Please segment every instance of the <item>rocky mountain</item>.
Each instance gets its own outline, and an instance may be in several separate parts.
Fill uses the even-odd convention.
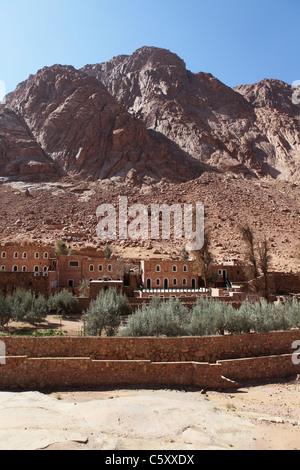
[[[164,49],[143,47],[130,56],[119,56],[106,63],[89,65],[78,71],[70,66],[56,65],[42,69],[22,83],[6,97],[6,105],[0,105],[0,242],[14,241],[53,244],[59,237],[75,249],[88,245],[103,249],[103,244],[96,235],[97,218],[96,211],[98,205],[111,202],[117,206],[119,195],[127,196],[130,204],[180,203],[202,202],[205,206],[206,224],[211,230],[213,255],[220,261],[228,257],[242,257],[242,245],[236,225],[247,220],[260,238],[266,236],[269,241],[274,269],[299,270],[298,254],[300,211],[300,104],[294,103],[292,86],[277,80],[265,80],[253,85],[244,85],[231,89],[208,73],[191,73],[179,57]],[[111,245],[115,253],[129,258],[154,256],[178,257],[184,244],[174,240],[118,241]]]
[[[266,177],[297,180],[299,176],[300,129],[299,118],[299,105],[293,103],[291,86],[277,80],[266,80],[254,85],[245,85],[231,89],[210,74],[204,73],[192,73],[186,69],[184,61],[170,51],[151,47],[143,47],[130,56],[119,56],[106,63],[85,66],[82,70],[60,65],[44,68],[19,85],[15,91],[6,97],[6,105],[1,112],[2,143],[0,148],[1,170],[1,176],[27,178],[31,175],[47,179],[60,175],[77,175],[82,178],[103,179],[114,177],[125,177],[130,173],[134,179],[152,178],[156,181],[164,177],[172,181],[188,181],[198,177],[205,171],[214,172],[230,172],[256,178]],[[24,158],[25,149],[20,136],[20,125],[31,141],[33,154]],[[14,138],[15,151],[2,150],[10,147]]]
[[[11,110],[0,104],[0,178],[3,180],[11,180],[38,181],[44,178],[47,180],[59,177],[59,172],[56,168],[54,162],[50,159],[46,155],[38,144],[22,117]]]
[[[43,153],[58,167],[62,175],[76,174],[82,178],[105,179],[115,176],[126,176],[130,171],[142,176],[147,175],[154,178],[166,177],[173,181],[182,181],[191,179],[201,173],[201,165],[184,155],[182,151],[151,137],[148,132],[144,123],[133,116],[120,104],[111,95],[96,79],[70,66],[56,66],[43,68],[38,73],[19,85],[15,91],[6,97],[6,106],[24,121]]]
[[[266,137],[269,143],[269,165],[276,170],[278,177],[287,180],[299,181],[300,159],[300,104],[295,104],[293,100],[294,89],[284,82],[277,80],[263,80],[255,85],[245,85],[234,88],[245,97],[254,108],[257,126]]]
[[[106,63],[85,66],[82,70],[87,73],[96,77],[118,101],[124,105],[131,113],[144,121],[149,129],[168,138],[193,158],[210,166],[211,170],[232,171],[260,177],[266,176],[297,179],[299,175],[299,136],[300,132],[299,113],[299,106],[292,103],[292,87],[282,82],[266,80],[251,87],[246,86],[233,89],[226,86],[210,74],[204,73],[195,74],[188,71],[183,61],[176,55],[163,49],[143,47],[130,56],[119,56]]]

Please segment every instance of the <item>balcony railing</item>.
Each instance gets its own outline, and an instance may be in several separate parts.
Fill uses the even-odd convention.
[[[167,293],[209,293],[210,291],[211,290],[206,288],[202,287],[200,288],[194,288],[196,289],[190,288],[170,288],[166,289],[162,288],[153,288],[149,289],[145,288],[141,288],[141,292],[144,293],[152,293],[156,294],[162,293],[160,294]]]

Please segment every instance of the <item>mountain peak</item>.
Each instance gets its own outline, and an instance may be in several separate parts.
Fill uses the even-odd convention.
[[[85,66],[81,70],[58,64],[43,68],[17,87],[16,91],[7,96],[6,105],[23,118],[36,143],[48,157],[64,171],[88,175],[101,179],[126,174],[133,169],[159,177],[166,174],[172,180],[196,178],[200,171],[240,173],[248,177],[297,178],[300,172],[299,149],[299,105],[295,105],[292,100],[293,88],[282,81],[265,79],[256,84],[242,86],[231,89],[210,74],[204,73],[195,74],[187,70],[185,63],[178,55],[166,49],[144,45],[131,55],[121,55],[113,58],[109,62]]]
[[[290,85],[283,81],[275,79],[263,79],[257,83],[249,85],[243,85],[235,87],[234,90],[241,94],[254,106],[258,108],[262,108],[264,107],[294,116],[299,116],[300,106],[294,104],[292,99],[294,90]]]

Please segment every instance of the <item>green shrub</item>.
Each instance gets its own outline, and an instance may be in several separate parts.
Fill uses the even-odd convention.
[[[272,331],[284,331],[300,327],[300,304],[295,300],[286,304],[269,303],[265,300],[253,303],[243,302],[239,309],[234,308],[231,303],[200,297],[191,310],[184,307],[179,300],[172,299],[166,302],[161,302],[158,298],[153,299],[149,306],[144,305],[131,316],[126,327],[121,330],[119,334],[123,336],[206,336],[232,334],[266,333]]]
[[[86,333],[90,336],[101,336],[104,331],[107,336],[113,336],[121,323],[121,315],[128,315],[131,311],[127,298],[125,295],[117,293],[116,289],[109,289],[106,291],[101,291],[96,299],[91,302],[84,316],[84,320],[86,324]]]
[[[89,282],[86,280],[84,280],[80,282],[79,289],[80,297],[85,297],[86,299],[89,295]]]
[[[290,301],[283,305],[285,311],[288,312],[289,319],[291,324],[293,328],[300,328],[300,303],[296,300],[298,299],[292,299],[294,300]]]
[[[11,308],[10,309],[10,304],[6,296],[2,293],[0,293],[0,327],[3,328],[8,324],[12,317]]]
[[[186,325],[188,314],[188,309],[177,299],[171,299],[166,302],[154,297],[148,306],[144,305],[137,310],[129,319],[128,323],[124,329],[119,332],[121,336],[164,336],[171,337],[182,336],[186,334]]]
[[[6,297],[2,295],[2,299],[0,300],[0,304],[2,304],[2,310],[6,312],[10,319],[17,322],[21,322],[38,323],[44,320],[48,313],[48,307],[47,302],[44,296],[40,295],[36,296],[33,292],[26,290],[22,288],[18,288],[11,294],[6,296]]]
[[[27,311],[31,308],[32,302],[32,293],[22,288],[17,288],[14,292],[7,297],[7,300],[10,306],[12,316],[12,320],[19,322],[19,321],[23,321],[26,315]]]
[[[69,315],[72,314],[78,303],[78,299],[70,292],[66,290],[63,290],[59,292],[50,296],[48,300],[48,305],[49,309],[55,312],[60,315],[64,318]]]
[[[24,320],[30,323],[38,323],[44,320],[48,314],[48,305],[47,301],[44,296],[40,295],[36,298],[33,294],[31,305],[28,310],[27,310],[25,315]]]

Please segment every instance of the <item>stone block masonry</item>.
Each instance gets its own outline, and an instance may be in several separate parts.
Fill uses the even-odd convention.
[[[292,358],[292,342],[300,340],[300,331],[215,337],[155,338],[107,338],[73,337],[60,338],[2,337],[6,350],[6,362],[0,365],[0,390],[35,390],[98,389],[103,387],[136,386],[148,386],[193,387],[224,390],[238,387],[240,381],[269,377],[287,376],[300,373],[300,365],[294,364]]]
[[[259,334],[200,337],[180,337],[174,338],[158,337],[114,337],[110,338],[106,337],[7,337],[1,338],[5,343],[7,356],[26,356],[30,358],[47,357],[89,357],[95,360],[148,360],[154,362],[172,362],[183,361],[215,363],[220,360],[288,354],[293,354],[292,345],[294,341],[300,340],[300,330],[275,332]]]

